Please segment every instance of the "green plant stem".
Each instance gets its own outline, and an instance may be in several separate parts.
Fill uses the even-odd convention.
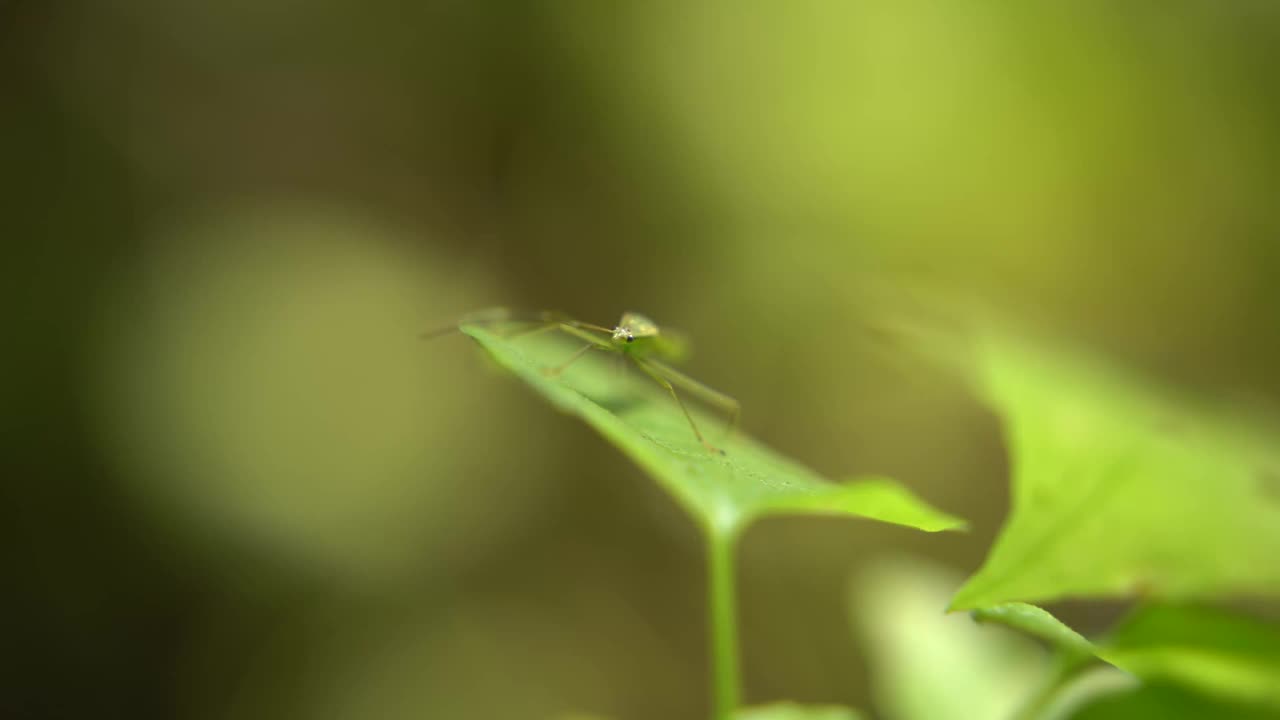
[[[713,681],[713,707],[715,720],[730,720],[738,708],[740,701],[740,677],[736,613],[734,555],[737,532],[732,526],[708,527],[708,601],[710,646]]]

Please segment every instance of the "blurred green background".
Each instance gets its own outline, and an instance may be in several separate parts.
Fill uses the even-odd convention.
[[[771,3],[399,3],[0,0],[0,223],[7,247],[9,445],[3,486],[5,679],[0,714],[186,717],[548,717],[572,709],[623,718],[696,718],[708,713],[701,546],[692,526],[644,476],[586,428],[494,373],[462,337],[422,343],[415,334],[479,307],[551,308],[605,325],[630,308],[687,331],[696,342],[689,373],[741,399],[745,430],[829,476],[887,473],[975,526],[968,536],[933,537],[871,523],[772,519],[749,532],[742,547],[740,585],[746,697],[870,705],[866,639],[849,625],[849,578],[892,549],[968,573],[980,563],[1007,509],[1007,471],[997,423],[956,382],[872,330],[884,313],[980,302],[1046,332],[1067,337],[1184,387],[1265,408],[1280,400],[1280,83],[1280,6],[1259,0],[1041,5],[904,0]],[[1110,617],[1109,607],[1075,606],[1062,613],[1085,631]]]

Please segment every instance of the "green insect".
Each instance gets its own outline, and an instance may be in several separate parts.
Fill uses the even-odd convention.
[[[668,392],[680,408],[698,441],[710,452],[725,453],[705,439],[677,390],[677,388],[728,414],[729,433],[735,428],[740,414],[740,405],[738,401],[691,378],[667,364],[682,359],[686,351],[686,344],[678,334],[662,331],[658,325],[646,316],[632,312],[625,313],[613,328],[578,321],[554,312],[540,312],[525,321],[533,325],[507,336],[512,338],[550,331],[561,332],[586,343],[559,365],[542,369],[547,376],[558,376],[590,351],[595,350],[617,354],[649,376]],[[465,317],[459,324],[479,324],[523,322],[505,309],[498,308],[474,313]],[[457,331],[458,325],[423,334],[428,338]]]

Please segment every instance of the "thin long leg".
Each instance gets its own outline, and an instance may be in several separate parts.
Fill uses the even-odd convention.
[[[712,452],[724,454],[724,451],[708,443],[699,430],[691,415],[672,384],[647,362],[629,355],[629,356],[638,367],[666,389],[676,402],[685,416],[696,437],[703,446]]]
[[[562,323],[554,326],[567,334],[585,341],[604,350],[617,352],[617,348],[610,341],[592,334],[584,330],[569,324]]]
[[[578,350],[561,365],[549,368],[544,368],[542,371],[544,375],[551,376],[558,376],[566,369],[584,355],[591,349],[600,347],[592,343],[589,343]]]
[[[616,348],[610,341],[592,334],[587,331],[595,331],[613,334],[612,330],[567,319],[563,321],[551,319],[552,313],[541,313],[542,323],[507,334],[505,337],[510,340],[550,331],[557,330],[587,342],[587,344],[578,350],[561,365],[543,369],[544,375],[557,376],[592,349],[616,352]],[[462,322],[502,322],[511,320],[509,313],[501,309],[485,311],[487,317],[469,319]],[[458,331],[458,326],[425,333],[423,337],[434,337]]]
[[[429,330],[420,334],[421,339],[431,339],[458,332],[461,325],[470,324],[485,325],[506,322],[528,322],[534,324],[534,328],[518,331],[508,336],[513,338],[540,332],[562,326],[608,334],[613,334],[613,329],[575,320],[555,311],[542,311],[520,315],[502,307],[496,307],[466,314],[455,323],[439,328]]]
[[[557,329],[559,325],[552,323],[542,325],[534,325],[501,335],[504,339],[513,340],[539,334]]]
[[[610,342],[570,325],[559,323],[550,325],[544,328],[539,328],[536,332],[553,329],[561,331],[569,335],[586,341],[587,343],[573,354],[568,360],[558,366],[544,369],[543,373],[549,376],[557,376],[592,349],[614,352],[617,351]]]
[[[561,324],[581,329],[590,330],[609,334],[613,334],[613,329],[572,319],[560,313],[552,311],[543,311],[538,313],[539,319],[545,322]]]
[[[655,370],[664,376],[677,386],[697,397],[704,402],[719,408],[728,415],[728,427],[727,432],[731,434],[735,430],[740,417],[741,407],[739,402],[732,397],[709,387],[665,364],[654,360],[648,360],[647,363]]]

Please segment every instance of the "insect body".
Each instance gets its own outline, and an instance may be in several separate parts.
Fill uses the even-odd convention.
[[[655,339],[660,337],[659,329],[655,323],[646,317],[637,313],[628,312],[623,315],[617,326],[612,329],[612,340],[624,342],[629,344],[640,338],[642,342],[647,339]]]
[[[653,357],[663,358],[672,361],[678,361],[685,356],[685,344],[679,337],[670,333],[662,333],[654,322],[645,316],[636,313],[628,312],[623,315],[619,322],[612,330],[611,340],[622,352],[638,358]]]
[[[644,315],[632,312],[625,313],[613,328],[576,321],[556,313],[544,312],[537,314],[532,326],[507,337],[516,337],[549,331],[559,331],[584,341],[584,345],[558,366],[543,369],[544,374],[556,377],[588,352],[594,350],[620,354],[664,388],[678,405],[699,442],[710,451],[724,454],[721,450],[707,442],[678,393],[677,388],[728,413],[730,432],[735,427],[740,411],[740,405],[736,400],[705,385],[676,370],[664,361],[678,362],[685,354],[685,344],[678,334],[661,331],[658,325]],[[462,322],[480,323],[503,322],[515,319],[507,311],[498,309],[474,314]],[[426,335],[430,337],[457,329],[452,327]]]

